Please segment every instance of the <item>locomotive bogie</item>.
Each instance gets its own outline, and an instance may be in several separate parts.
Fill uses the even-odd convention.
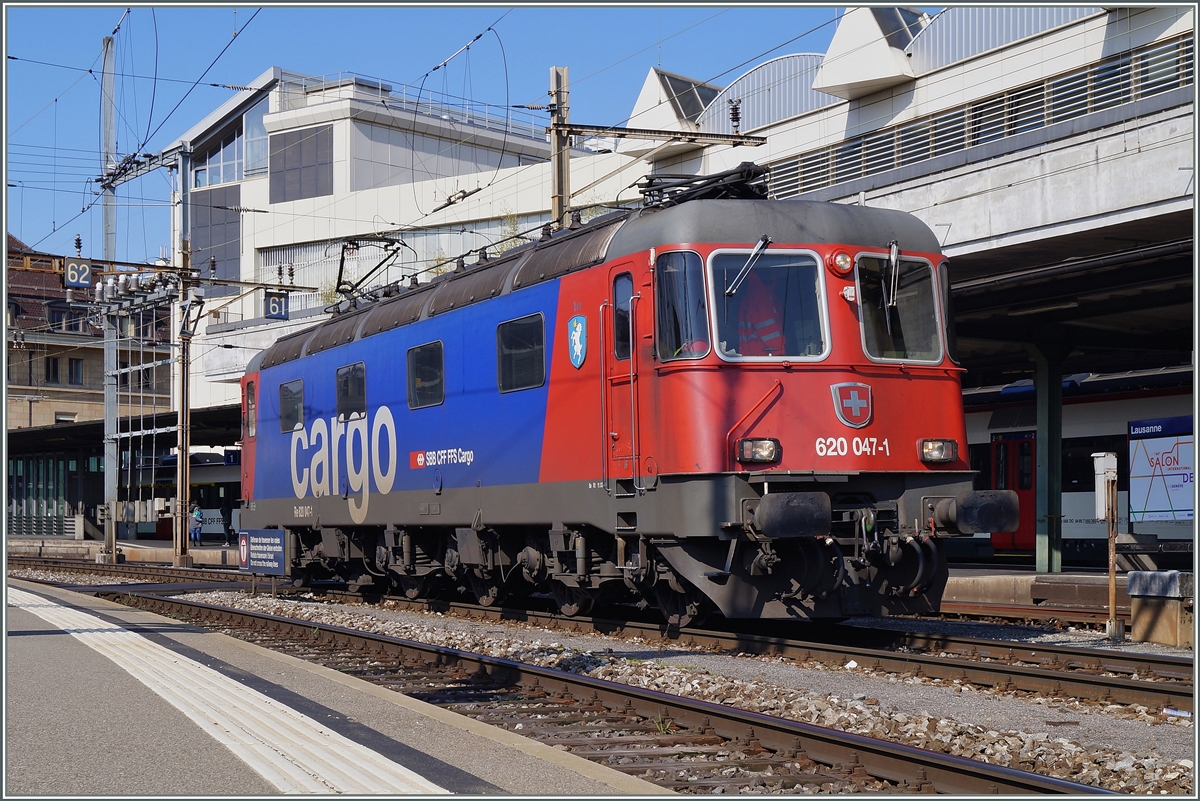
[[[252,364],[244,380],[247,422],[244,526],[283,526],[294,534],[292,569],[298,578],[338,577],[355,586],[420,598],[445,590],[469,593],[486,606],[533,592],[549,595],[564,614],[579,614],[605,599],[657,606],[669,622],[682,626],[714,608],[727,617],[833,618],[936,610],[946,576],[944,538],[1007,523],[1016,508],[1005,493],[975,493],[966,460],[959,374],[946,349],[936,241],[924,224],[897,212],[799,202],[702,200],[603,221],[337,318],[277,344]]]

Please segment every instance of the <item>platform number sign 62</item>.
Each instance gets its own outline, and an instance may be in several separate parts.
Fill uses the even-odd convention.
[[[69,288],[91,289],[92,266],[90,262],[77,258],[64,260],[64,286]]]
[[[268,319],[284,320],[288,320],[288,294],[285,292],[279,292],[265,291],[264,294],[265,307],[264,312],[264,317]]]

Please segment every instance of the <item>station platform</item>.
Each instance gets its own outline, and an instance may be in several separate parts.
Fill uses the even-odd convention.
[[[7,580],[6,683],[6,796],[112,796],[328,794],[469,794],[570,795],[661,794],[666,790],[563,751],[342,674],[217,633],[96,598],[15,579]]]
[[[1068,571],[1050,574],[1024,570],[979,567],[963,568],[951,565],[943,600],[966,604],[1017,605],[1035,605],[1042,604],[1057,607],[1108,607],[1108,573]],[[1119,610],[1130,611],[1131,599],[1127,592],[1127,574],[1118,572],[1116,576],[1116,603]]]

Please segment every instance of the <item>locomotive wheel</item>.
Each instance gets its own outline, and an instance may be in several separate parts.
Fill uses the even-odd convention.
[[[397,580],[401,591],[406,598],[410,600],[414,600],[430,597],[429,586],[429,581],[427,577],[419,577],[401,576]]]
[[[565,616],[572,617],[582,614],[589,614],[593,608],[595,603],[594,595],[585,590],[566,586],[554,581],[551,587],[552,593],[561,613]]]
[[[698,590],[690,586],[683,586],[682,591],[672,588],[670,582],[660,581],[655,585],[654,592],[658,607],[670,627],[681,628],[700,623],[708,615],[707,600]]]
[[[503,599],[505,595],[498,582],[490,576],[479,577],[474,570],[468,572],[467,576],[470,587],[478,603],[482,606],[489,607],[499,604]]]

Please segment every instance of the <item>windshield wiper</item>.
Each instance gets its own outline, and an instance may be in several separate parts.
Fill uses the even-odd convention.
[[[887,272],[882,276],[881,285],[884,309],[885,323],[889,337],[893,336],[892,330],[891,309],[896,307],[898,291],[899,261],[900,252],[897,240],[892,240],[889,244],[889,254],[887,262],[887,266],[890,271],[890,277]]]
[[[767,235],[763,235],[751,253],[745,264],[741,269],[731,284],[725,289],[724,294],[727,297],[732,297],[740,287],[752,268],[754,263],[758,258],[772,242],[771,238]]]

